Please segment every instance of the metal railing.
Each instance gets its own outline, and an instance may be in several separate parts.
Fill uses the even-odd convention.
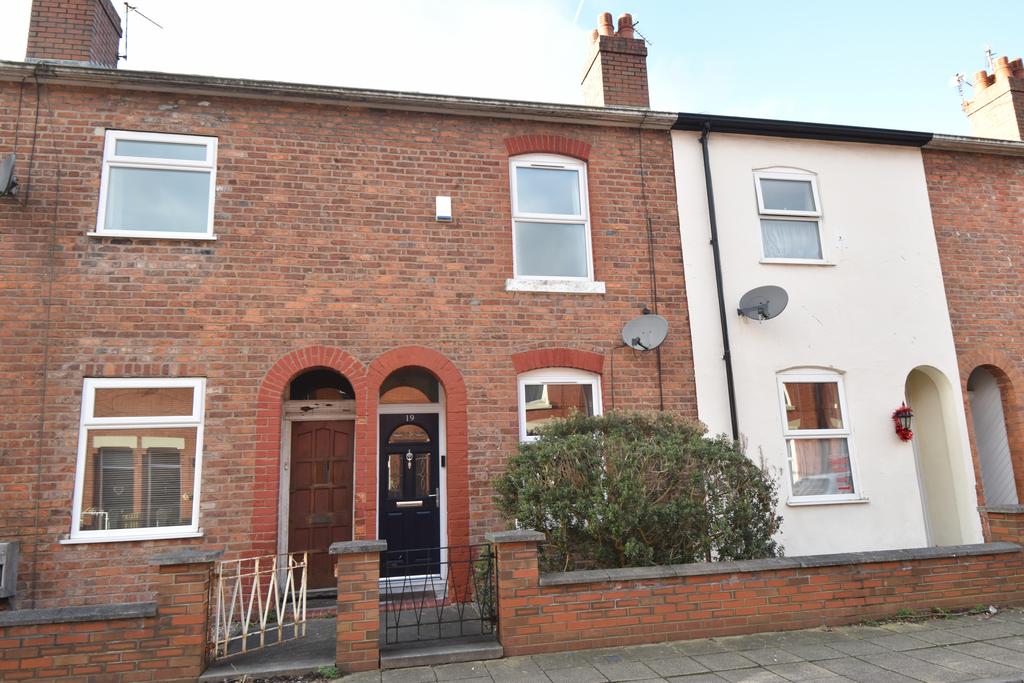
[[[306,634],[306,608],[308,552],[273,555],[219,562],[213,588],[212,659],[221,659],[301,637]]]
[[[415,641],[490,636],[495,634],[497,622],[497,592],[495,576],[495,556],[489,544],[383,552],[381,560],[381,610],[382,640],[385,645]]]

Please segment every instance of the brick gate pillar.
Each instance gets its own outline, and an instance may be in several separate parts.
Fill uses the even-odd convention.
[[[157,635],[166,641],[166,645],[160,652],[164,664],[158,673],[161,681],[195,681],[206,669],[209,634],[210,592],[211,575],[215,561],[221,557],[222,551],[181,550],[154,557],[150,563],[158,567],[159,575],[156,592],[157,612]]]
[[[514,656],[526,642],[533,631],[539,631],[540,627],[529,623],[529,616],[522,609],[530,598],[538,593],[539,581],[539,568],[538,545],[546,539],[544,534],[533,529],[486,533],[486,540],[495,546],[496,558],[497,603],[498,615],[498,638],[503,648],[505,656]]]
[[[379,581],[380,575],[380,553],[388,548],[385,540],[339,542],[331,545],[330,554],[337,556],[335,567],[337,582],[336,665],[344,674],[379,669],[380,597]]]

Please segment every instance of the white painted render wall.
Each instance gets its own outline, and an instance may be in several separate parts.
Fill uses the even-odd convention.
[[[740,431],[750,457],[780,471],[780,511],[784,517],[781,540],[788,555],[919,547],[928,545],[913,445],[897,440],[890,414],[904,400],[907,375],[917,366],[931,366],[948,377],[953,411],[951,458],[962,543],[982,541],[959,376],[920,152],[915,148],[712,133],[710,149]],[[864,502],[789,506],[790,483],[776,373],[793,368],[827,368],[843,373],[853,465]],[[730,422],[703,166],[698,133],[675,131],[673,135],[679,209],[700,419],[715,433],[729,433]],[[807,171],[816,174],[822,213],[822,246],[829,265],[764,264],[753,172],[769,168]],[[760,285],[779,285],[789,292],[789,307],[779,318],[759,323],[735,314],[740,295]]]

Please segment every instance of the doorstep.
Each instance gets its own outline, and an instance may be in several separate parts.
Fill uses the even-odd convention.
[[[497,659],[503,657],[503,647],[493,639],[474,639],[466,641],[445,640],[414,644],[382,650],[380,656],[380,669],[395,669]]]

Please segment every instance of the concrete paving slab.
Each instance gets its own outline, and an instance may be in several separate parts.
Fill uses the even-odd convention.
[[[689,676],[679,677],[675,677],[668,679],[668,683],[723,683],[728,680],[714,673],[707,673]]]
[[[699,639],[697,640],[678,641],[673,644],[673,648],[681,654],[690,656],[726,652],[726,647],[715,641],[710,639]]]
[[[490,678],[485,663],[481,661],[475,661],[440,665],[433,668],[438,681],[463,681],[469,679],[485,677]]]
[[[854,641],[837,642],[830,644],[832,648],[853,656],[859,656],[871,654],[883,654],[888,651],[886,648],[868,641],[860,640],[852,640]]]
[[[834,673],[839,674],[858,683],[879,683],[883,681],[887,683],[914,683],[916,680],[894,672],[889,671],[854,657],[847,657],[842,659],[828,660],[817,662],[819,666]]]
[[[647,665],[660,676],[664,677],[668,677],[684,675],[707,672],[708,669],[693,659],[687,656],[677,655],[678,656],[648,661]]]
[[[980,641],[950,646],[953,650],[1015,668],[1020,672],[1024,672],[1024,653],[1018,652]]]
[[[759,668],[757,669],[744,669],[721,672],[718,674],[727,680],[736,683],[786,683],[786,679],[770,671]]]
[[[904,651],[924,648],[933,647],[933,644],[921,639],[905,634],[893,634],[870,638],[866,641],[880,646],[886,649],[899,652]]]
[[[615,663],[595,663],[594,667],[599,671],[610,681],[637,681],[647,679],[658,678],[658,674],[641,662],[628,661]]]
[[[387,670],[382,672],[382,683],[434,683],[437,679],[435,672],[431,667],[416,667],[403,669]]]
[[[903,653],[892,653],[884,655],[872,655],[862,658],[866,661],[879,667],[917,680],[941,683],[948,683],[967,680],[970,676],[961,672],[919,659],[911,657]]]
[[[992,677],[1012,675],[1017,672],[1011,667],[956,651],[950,648],[932,648],[925,650],[920,650],[908,652],[908,656],[926,661],[976,677]]]
[[[914,634],[914,637],[937,645],[952,645],[971,642],[975,640],[967,634],[963,632],[957,633],[961,629],[951,630],[944,630],[935,629],[931,630],[923,631]]]
[[[783,647],[786,651],[804,660],[813,661],[842,658],[848,655],[829,646],[820,644],[818,645],[788,645]]]
[[[768,666],[774,664],[786,664],[801,661],[801,658],[784,650],[776,648],[765,648],[757,650],[748,650],[743,652],[742,655],[750,659],[759,665],[764,666]]]
[[[702,655],[697,655],[692,658],[711,671],[716,672],[735,669],[750,668],[758,666],[755,662],[737,653],[730,652],[718,653]]]
[[[824,668],[813,663],[807,662],[798,662],[785,664],[771,665],[766,668],[776,674],[788,681],[804,681],[831,677],[831,672]]]
[[[592,665],[585,665],[567,668],[548,670],[544,672],[553,683],[603,683],[610,680]]]
[[[1020,652],[1024,652],[1024,636],[1010,636],[1012,637],[999,638],[988,641],[991,644]]]

